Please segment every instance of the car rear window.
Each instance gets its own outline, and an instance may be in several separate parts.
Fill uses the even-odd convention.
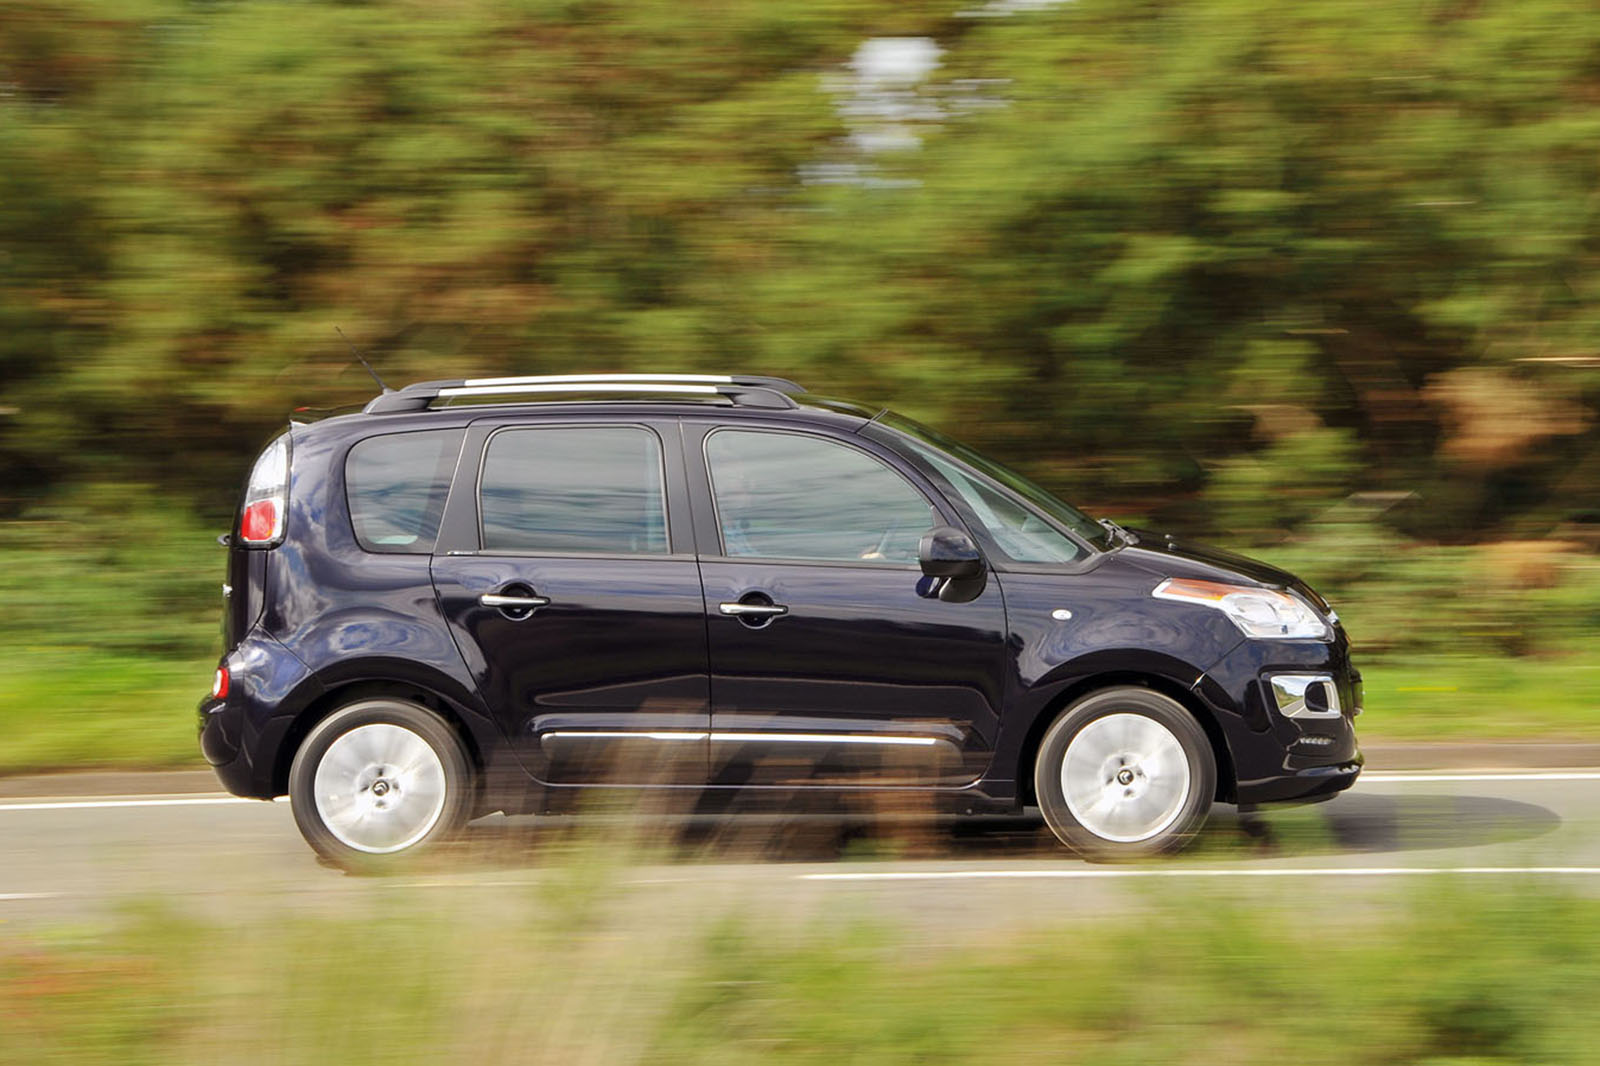
[[[356,540],[367,552],[423,554],[432,553],[464,432],[461,428],[389,434],[367,438],[351,448],[346,461],[347,498]]]

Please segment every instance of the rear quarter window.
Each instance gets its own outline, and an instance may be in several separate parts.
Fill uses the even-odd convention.
[[[346,495],[355,536],[362,549],[375,553],[430,554],[433,550],[464,433],[460,428],[390,434],[367,438],[352,447],[346,459]]]

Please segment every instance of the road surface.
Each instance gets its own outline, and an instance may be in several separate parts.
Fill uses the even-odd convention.
[[[895,918],[936,928],[1101,913],[1140,898],[1137,886],[1185,880],[1227,885],[1241,892],[1388,892],[1444,875],[1484,882],[1551,883],[1600,894],[1600,770],[1369,772],[1352,791],[1325,804],[1244,815],[1220,805],[1194,847],[1178,858],[1129,866],[1088,865],[1061,850],[1037,823],[1019,819],[952,825],[900,811],[874,822],[820,816],[723,818],[622,817],[484,819],[469,828],[466,842],[423,868],[384,878],[351,877],[320,866],[295,829],[288,804],[237,800],[220,794],[13,797],[0,799],[0,927],[8,931],[112,916],[131,902],[157,898],[185,914],[220,920],[279,909],[335,914],[360,912],[400,893],[438,900],[512,900],[572,865],[574,854],[619,856],[610,876],[632,891],[735,902],[778,917],[810,920],[838,913]]]

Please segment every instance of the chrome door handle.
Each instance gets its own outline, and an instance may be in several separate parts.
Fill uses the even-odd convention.
[[[495,593],[485,593],[479,597],[480,604],[487,607],[503,609],[510,608],[535,609],[547,606],[552,602],[548,597],[507,595]]]
[[[726,616],[771,617],[781,616],[788,613],[789,608],[785,605],[767,604],[749,604],[738,602],[724,602],[719,605],[719,612]]]

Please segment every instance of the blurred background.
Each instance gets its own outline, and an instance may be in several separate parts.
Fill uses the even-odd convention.
[[[762,372],[900,410],[996,454],[1092,512],[1250,550],[1301,571],[1335,600],[1369,669],[1369,734],[1599,734],[1600,572],[1600,15],[1575,0],[1396,4],[1388,1],[832,0],[449,0],[8,0],[0,9],[0,719],[0,767],[195,760],[184,711],[210,676],[223,530],[251,457],[295,409],[360,404],[376,389],[334,329],[339,327],[392,383],[459,375],[616,370]],[[32,725],[64,665],[79,678],[85,738]]]
[[[295,410],[361,404],[376,391],[336,326],[395,384],[440,377],[626,370],[766,373],[906,412],[1018,467],[1090,512],[1247,551],[1297,570],[1335,602],[1368,678],[1364,739],[1600,739],[1600,14],[1588,0],[695,0],[0,0],[0,772],[200,765],[191,715],[215,664],[225,530],[252,457]],[[581,908],[607,895],[577,884],[528,902],[513,936],[483,917],[468,937],[436,912],[379,911],[365,923],[233,930],[254,970],[216,959],[216,930],[146,914],[106,941],[0,942],[0,1040],[18,1060],[212,1061],[250,1049],[264,1061],[392,1061],[376,1032],[392,1020],[419,1055],[469,1027],[482,1061],[698,1061],[720,1039],[731,1062],[786,1049],[796,1061],[964,1061],[1034,1025],[1039,1055],[1079,1043],[1152,1061],[1556,1060],[1594,1046],[1580,1007],[1597,983],[1595,907],[1557,898],[1423,899],[1327,949],[1290,911],[1273,930],[1226,909],[1196,933],[1185,917],[1030,943],[1018,964],[1025,989],[1091,970],[1109,981],[1045,1024],[1025,999],[928,1012],[998,978],[991,955],[929,969],[930,938],[785,940],[774,957],[753,931],[715,931],[652,975],[638,967],[653,933],[628,940]],[[588,976],[573,985],[545,979],[553,1013],[510,991],[537,952]],[[397,919],[421,931],[409,947],[438,963],[372,988]],[[270,991],[275,1008],[216,1030],[172,1003],[257,1003]],[[1309,1048],[1289,1008],[1351,1026]],[[1330,980],[1286,996],[1310,957],[1334,964]],[[347,996],[368,1027],[351,1029],[325,1003]]]

